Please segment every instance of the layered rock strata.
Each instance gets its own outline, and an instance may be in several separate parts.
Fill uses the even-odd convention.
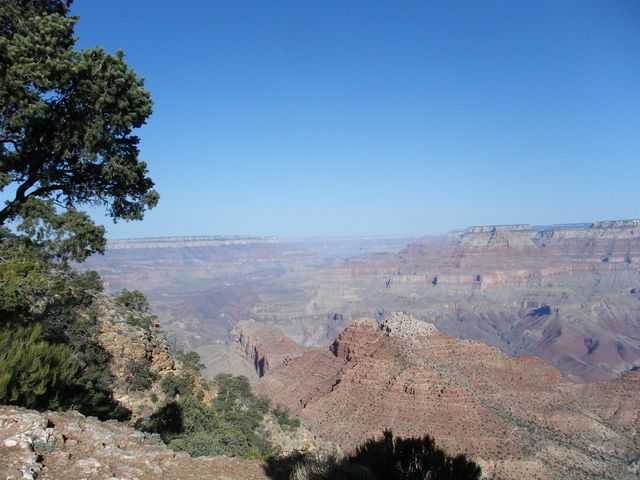
[[[316,325],[316,332],[299,334],[304,320],[293,316],[290,308],[277,319],[272,315],[269,319],[297,340],[308,343],[308,335],[320,337],[320,326],[336,334],[352,320],[364,315],[382,319],[389,311],[404,310],[435,324],[439,329],[458,337],[479,340],[497,346],[507,353],[519,355],[533,354],[549,362],[561,371],[567,380],[576,382],[597,381],[612,378],[640,364],[640,231],[637,220],[545,227],[533,227],[528,225],[472,227],[444,238],[429,238],[409,245],[399,253],[344,260],[314,274],[314,282],[292,272],[280,281],[309,285],[312,293],[304,306],[308,311],[312,306],[319,314],[306,317],[307,325]],[[343,321],[319,322],[324,312],[339,312]],[[253,308],[256,320],[261,319],[262,303]]]
[[[253,321],[241,323],[237,335],[237,342],[245,357],[253,366],[256,373],[261,377],[268,373],[271,368],[287,364],[292,359],[302,354],[304,349],[295,342],[289,338],[278,327],[259,326]]]
[[[493,347],[474,341],[456,339],[408,315],[393,313],[388,321],[380,323],[372,319],[359,319],[341,333],[330,348],[311,349],[282,367],[273,370],[259,382],[258,391],[285,405],[322,436],[349,450],[388,427],[401,436],[430,434],[451,453],[465,452],[481,464],[486,475],[501,479],[583,479],[587,478],[634,479],[640,474],[638,437],[640,402],[640,372],[633,372],[606,383],[586,386],[565,384],[558,370],[531,356],[511,357]]]
[[[212,371],[229,355],[221,352],[223,343],[234,340],[239,323],[251,318],[259,325],[281,329],[288,337],[305,346],[329,345],[338,333],[352,321],[365,315],[381,319],[390,311],[406,310],[453,336],[484,341],[514,355],[533,354],[551,363],[571,382],[590,382],[610,379],[640,364],[640,220],[626,220],[550,226],[512,225],[473,227],[441,237],[429,237],[406,245],[406,241],[397,239],[361,239],[290,241],[266,239],[176,238],[115,243],[103,258],[91,258],[86,266],[99,269],[110,289],[137,288],[143,285],[165,327],[184,349],[200,348]],[[245,366],[231,362],[228,367],[240,372]]]

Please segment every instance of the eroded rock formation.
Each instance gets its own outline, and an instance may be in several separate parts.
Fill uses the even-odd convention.
[[[381,320],[389,311],[404,310],[456,337],[480,340],[515,355],[535,354],[559,369],[567,380],[578,382],[608,380],[640,364],[640,228],[638,219],[540,227],[527,225],[474,227],[444,236],[426,238],[408,245],[398,239],[358,239],[298,241],[255,239],[247,243],[240,239],[180,239],[152,240],[116,243],[104,258],[90,259],[86,266],[99,269],[110,288],[138,288],[143,284],[166,328],[187,349],[198,347],[210,366],[220,364],[222,343],[234,340],[239,323],[251,318],[259,325],[278,328],[302,346],[328,345],[351,321],[367,315]],[[239,371],[246,366],[229,364]]]
[[[268,373],[272,367],[278,367],[287,363],[293,358],[302,354],[304,349],[295,342],[289,338],[278,327],[260,326],[252,321],[241,323],[237,335],[237,341],[246,359],[250,362],[258,376],[261,377]]]
[[[146,328],[132,324],[124,313],[107,297],[98,297],[98,310],[97,320],[99,325],[98,342],[111,358],[110,367],[114,382],[112,386],[114,399],[121,403],[125,407],[131,410],[134,419],[148,416],[157,409],[157,404],[151,401],[149,391],[132,391],[130,387],[129,370],[131,363],[137,363],[148,362],[150,374],[156,379],[152,386],[152,390],[159,398],[163,395],[159,380],[168,373],[179,373],[181,366],[171,352],[170,348],[157,320],[153,320]]]
[[[465,452],[481,464],[485,473],[501,479],[581,479],[589,478],[634,479],[640,474],[638,435],[640,403],[640,372],[632,372],[605,383],[589,385],[572,385],[563,382],[560,371],[531,356],[511,357],[495,348],[476,341],[456,339],[408,315],[393,314],[382,323],[372,319],[357,320],[340,334],[331,348],[310,349],[281,367],[273,369],[259,382],[258,391],[285,405],[322,436],[335,441],[348,450],[389,427],[398,435],[431,435],[451,452]]]
[[[444,238],[429,238],[409,245],[399,253],[344,260],[315,273],[315,291],[307,303],[320,312],[341,311],[344,321],[322,323],[308,319],[310,325],[326,325],[327,330],[337,332],[355,318],[365,315],[381,318],[389,311],[404,310],[435,324],[440,329],[454,336],[479,340],[497,346],[507,353],[519,355],[532,354],[548,361],[562,372],[566,379],[577,382],[602,380],[613,377],[640,364],[640,246],[640,220],[630,220],[577,225],[534,227],[527,225],[472,227]],[[296,340],[308,341],[299,335],[301,320],[283,316],[276,323]],[[311,283],[298,274],[298,282],[305,284]],[[260,303],[253,309],[257,313],[261,312]],[[292,271],[288,276],[292,282],[296,276]]]

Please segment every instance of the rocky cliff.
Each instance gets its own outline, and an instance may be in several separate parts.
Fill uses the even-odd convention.
[[[266,375],[270,370],[286,364],[296,357],[302,354],[304,349],[295,342],[289,338],[278,327],[261,326],[252,321],[240,323],[237,334],[237,342],[244,356],[251,364],[259,377]]]
[[[480,342],[454,338],[406,314],[392,314],[382,324],[372,319],[359,319],[341,333],[330,348],[311,349],[262,378],[257,390],[285,405],[324,437],[334,440],[347,450],[388,427],[400,435],[431,435],[451,452],[466,452],[483,466],[484,473],[500,479],[583,479],[587,478],[634,479],[640,474],[638,433],[640,404],[640,372],[629,373],[616,380],[588,386],[565,384],[559,371],[532,356],[512,357]]]
[[[274,237],[233,236],[186,236],[182,237],[145,238],[113,240],[109,241],[108,246],[109,250],[146,249],[156,249],[160,248],[164,249],[187,248],[213,247],[243,245],[278,243],[278,240]]]
[[[99,311],[97,318],[99,325],[98,342],[111,358],[110,368],[114,381],[112,386],[114,399],[130,410],[134,420],[147,416],[154,412],[159,406],[151,400],[152,393],[162,399],[163,395],[160,385],[162,377],[170,373],[180,373],[182,366],[172,353],[158,321],[155,317],[145,315],[145,320],[150,322],[143,327],[132,323],[131,312],[122,310],[108,297],[100,296],[97,302]],[[147,365],[153,381],[150,389],[135,391],[130,388],[130,364]]]

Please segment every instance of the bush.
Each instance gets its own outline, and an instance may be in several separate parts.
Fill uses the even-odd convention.
[[[133,326],[139,327],[145,330],[149,331],[156,317],[146,314],[141,314],[137,312],[126,312],[126,319],[127,323]]]
[[[265,396],[259,396],[255,398],[255,408],[264,415],[271,411],[271,402],[269,398]]]
[[[139,313],[148,313],[150,309],[150,305],[148,300],[142,292],[138,290],[133,290],[123,289],[115,298],[116,304]]]
[[[134,391],[141,391],[150,389],[155,378],[150,369],[151,368],[151,364],[150,360],[145,358],[141,360],[132,360],[126,365],[127,379],[129,386],[129,390]]]
[[[298,428],[301,424],[299,419],[290,416],[290,414],[287,408],[279,404],[272,412],[278,422],[279,425],[285,429],[290,430]]]
[[[104,288],[102,280],[98,272],[92,270],[88,270],[78,274],[75,278],[74,287],[80,292],[88,292],[95,293],[102,292]]]
[[[73,379],[78,369],[78,365],[72,356],[68,347],[64,345],[58,345],[42,340],[40,323],[36,325],[13,328],[5,328],[0,331],[0,351],[2,355],[0,359],[0,403],[16,404],[28,407],[44,406],[60,397],[65,385]]]
[[[394,438],[392,431],[385,431],[382,438],[369,440],[355,450],[356,452],[338,461],[332,458],[322,461],[315,459],[301,458],[292,462],[291,459],[275,459],[268,462],[267,473],[282,472],[282,468],[289,472],[289,480],[425,480],[478,480],[482,477],[480,467],[463,455],[451,456],[435,445],[434,441],[428,436],[417,438]]]
[[[183,368],[187,371],[193,373],[198,373],[204,368],[204,364],[202,363],[200,355],[196,351],[192,351],[181,354],[179,357],[183,364]]]
[[[190,435],[185,435],[177,437],[168,444],[171,449],[187,453],[193,457],[218,455],[226,450],[221,443],[217,432],[198,431]]]
[[[139,327],[149,331],[154,322],[157,321],[157,317],[150,314],[150,305],[148,300],[144,294],[138,290],[131,290],[123,289],[119,294],[114,297],[115,303],[123,309],[126,321],[131,325]]]
[[[144,431],[158,434],[163,441],[167,443],[181,433],[183,429],[182,424],[182,412],[180,407],[177,402],[170,402],[162,407],[157,411],[148,419],[145,421],[138,420],[136,427]]]
[[[148,420],[137,425],[144,431],[159,434],[164,442],[173,449],[186,452],[194,456],[203,456],[220,455],[264,459],[272,456],[276,452],[264,433],[260,431],[260,424],[269,408],[269,402],[255,396],[252,392],[247,378],[221,374],[215,378],[218,388],[218,396],[208,405],[200,398],[194,397],[187,392],[161,409]],[[163,390],[169,395],[183,387],[184,378],[169,374],[162,381]]]
[[[177,395],[186,395],[190,393],[193,387],[193,377],[189,375],[177,376],[171,372],[164,376],[161,382],[161,387],[168,399],[172,399]]]

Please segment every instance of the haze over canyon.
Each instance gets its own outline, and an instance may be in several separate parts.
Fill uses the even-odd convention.
[[[482,226],[418,239],[391,237],[289,240],[274,238],[236,237],[187,237],[110,241],[106,255],[92,257],[83,266],[98,270],[110,290],[141,288],[148,295],[164,327],[181,347],[200,350],[212,371],[218,371],[228,359],[226,344],[235,344],[248,320],[248,330],[274,326],[303,347],[329,345],[350,322],[363,316],[382,320],[389,311],[405,311],[453,336],[485,342],[513,355],[533,354],[557,368],[567,380],[580,382],[610,379],[640,364],[640,220],[628,220],[535,227],[528,225]]]

